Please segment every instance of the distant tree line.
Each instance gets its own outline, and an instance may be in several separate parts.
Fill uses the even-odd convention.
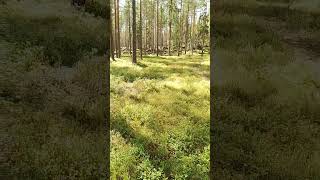
[[[209,17],[206,0],[201,0],[197,1],[191,0],[139,0],[138,2],[135,0],[125,0],[123,4],[119,5],[119,0],[114,0],[112,13],[113,21],[112,23],[113,27],[111,47],[112,47],[112,57],[120,58],[123,53],[126,53],[132,55],[133,63],[136,63],[136,52],[138,52],[141,60],[144,55],[154,54],[158,56],[161,55],[178,55],[190,53],[193,54],[195,50],[200,50],[201,53],[204,53],[204,49],[209,46]]]

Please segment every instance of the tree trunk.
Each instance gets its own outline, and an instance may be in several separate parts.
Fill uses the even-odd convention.
[[[150,30],[151,35],[152,33],[151,42],[151,47],[150,47],[152,50],[152,54],[154,54],[155,40],[155,20],[154,22],[155,18],[155,14],[153,10],[152,13],[152,22],[149,24],[151,25]],[[152,1],[152,6],[154,7],[155,4],[155,0]]]
[[[112,32],[113,26],[112,14],[110,11],[110,24],[111,28],[109,29],[110,31],[110,47],[111,57],[113,61],[115,61],[114,54],[114,47],[113,34],[113,30]],[[109,5],[110,7],[110,4]]]
[[[140,50],[140,58],[142,61],[143,58],[142,39],[143,38],[142,33],[143,32],[142,29],[142,21],[143,23],[142,18],[142,0],[140,0],[140,24],[139,28],[140,34],[140,44],[139,42],[140,48],[139,46]]]
[[[156,6],[157,15],[156,16],[156,55],[159,56],[158,45],[159,47],[159,0],[156,0],[157,5]]]
[[[120,34],[120,30],[119,15],[120,17],[119,10],[119,0],[117,0],[117,32],[118,30],[117,34],[118,48],[117,46],[118,50],[118,56],[120,59],[121,55],[121,47]]]
[[[170,0],[169,11],[169,34],[168,49],[168,53],[170,57],[171,55],[171,35],[172,21],[172,0]]]
[[[193,55],[194,47],[195,41],[194,43],[195,39],[195,27],[196,19],[195,21],[196,11],[196,5],[194,5],[193,17],[192,28],[192,43],[191,41],[192,55]]]
[[[179,37],[180,35],[179,41],[178,56],[180,55],[180,54],[182,43],[181,44],[183,37],[182,39],[183,35],[183,13],[184,15],[183,10],[183,2],[182,0],[180,1],[181,5],[180,19],[180,23],[179,32],[180,30]]]
[[[147,18],[145,18],[145,37],[144,50],[144,54],[147,55],[146,49],[147,50],[148,39],[146,38],[148,38],[147,31],[147,25],[148,25],[147,21],[148,23]]]
[[[162,5],[160,5],[160,10],[159,8],[160,12],[160,17],[158,18],[160,18],[159,22],[159,26],[160,38],[159,36],[160,40],[160,45],[158,46],[160,46],[159,50],[160,50],[159,54],[162,55],[164,54],[162,54],[163,52],[163,37],[162,22]]]
[[[132,14],[133,12],[132,17],[133,15],[132,21],[133,19],[132,26],[133,37],[132,44],[133,49],[132,56],[132,61],[135,65],[137,63],[136,56],[136,6],[135,2],[136,4],[135,0],[132,0]]]
[[[129,53],[131,56],[132,46],[132,42],[131,27],[131,16],[130,3],[129,4],[129,11],[128,15],[129,27]]]
[[[117,32],[118,34],[117,25],[118,25],[117,20],[117,0],[114,0],[114,18],[115,16],[114,21],[115,26],[114,31],[114,36],[115,34],[114,39],[115,43],[116,57],[119,58],[118,53],[119,55],[118,50],[118,40],[117,36],[118,38]]]
[[[185,55],[187,51],[188,41],[188,27],[189,21],[188,23],[189,17],[189,4],[188,2],[187,9],[186,19],[185,30]]]
[[[115,61],[114,52],[113,39],[112,34],[112,22],[111,24],[111,29],[110,33],[111,31],[110,35],[111,33],[110,38],[110,45],[111,57],[113,61]],[[110,17],[111,23],[112,21],[112,20]]]

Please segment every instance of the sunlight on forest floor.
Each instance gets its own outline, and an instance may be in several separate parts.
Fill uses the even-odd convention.
[[[111,157],[112,177],[150,178],[163,179],[166,177],[171,177],[180,178],[185,177],[202,178],[207,177],[209,161],[209,109],[210,105],[209,88],[209,55],[204,56],[197,55],[193,56],[171,57],[157,57],[153,56],[145,57],[137,65],[133,65],[129,57],[124,57],[111,64],[111,88],[112,146]]]

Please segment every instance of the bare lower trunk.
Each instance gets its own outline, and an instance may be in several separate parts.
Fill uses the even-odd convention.
[[[118,48],[117,46],[118,52],[118,56],[120,59],[121,55],[121,47],[120,34],[120,30],[119,15],[120,17],[119,10],[119,0],[117,0],[117,18],[116,16],[117,20],[117,34]]]
[[[156,9],[157,13],[156,18],[156,55],[159,56],[158,48],[159,46],[159,26],[158,28],[159,24],[159,0],[157,0],[157,4]]]
[[[132,42],[133,46],[132,44],[133,49],[132,56],[132,61],[135,65],[137,63],[136,56],[136,9],[135,0],[132,0],[132,20],[133,18],[132,26],[133,38]]]
[[[140,43],[139,43],[140,45],[139,49],[140,47],[140,58],[142,61],[143,57],[142,42],[143,35],[142,37],[142,21],[143,23],[142,18],[142,0],[140,0],[140,24],[139,28],[140,34]]]
[[[188,24],[189,10],[189,5],[188,3],[187,8],[186,20],[185,29],[185,53],[186,55],[188,44],[188,26],[189,22]]]
[[[193,18],[192,23],[192,38],[191,42],[192,40],[191,45],[192,50],[191,51],[191,52],[193,56],[194,48],[195,34],[195,26],[196,20],[195,22],[196,11],[196,7],[194,6]]]
[[[131,15],[130,6],[129,8],[129,19],[128,17],[129,25],[129,52],[130,56],[131,54],[132,49],[131,51],[132,44],[132,40],[131,31]]]

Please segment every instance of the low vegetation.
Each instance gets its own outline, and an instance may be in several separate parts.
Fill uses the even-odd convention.
[[[106,59],[103,55],[105,48],[105,23],[103,19],[73,8],[68,1],[52,1],[48,0],[34,1],[15,1],[11,0],[1,5],[0,14],[1,19],[0,48],[1,65],[0,91],[1,128],[6,130],[0,141],[7,154],[0,154],[2,159],[1,168],[7,175],[6,179],[16,178],[21,179],[100,179],[105,177],[106,160],[106,133],[104,129],[106,113],[105,84]]]
[[[318,140],[320,136],[319,125],[320,115],[318,111],[320,105],[319,86],[320,82],[319,69],[320,65],[315,55],[320,52],[313,47],[320,42],[310,43],[309,38],[303,31],[315,35],[318,28],[320,16],[307,12],[290,9],[285,11],[279,9],[279,13],[288,13],[288,17],[275,13],[277,6],[273,4],[262,5],[257,2],[245,3],[243,1],[237,0],[220,3],[215,15],[217,48],[215,52],[213,78],[213,87],[214,95],[212,99],[215,112],[212,116],[214,120],[213,132],[211,137],[215,154],[213,160],[216,165],[212,175],[217,179],[320,179],[319,168],[319,150],[320,144]],[[285,37],[289,40],[296,43],[287,43]],[[313,17],[310,21],[304,17]],[[295,34],[299,35],[297,41]]]
[[[111,165],[112,179],[116,179],[122,177],[132,179],[208,179],[209,165],[209,108],[210,104],[209,91],[209,61],[208,56],[194,55],[196,56],[164,57],[149,56],[145,58],[136,65],[133,65],[130,58],[126,57],[119,59],[111,64],[111,114],[112,118]]]

